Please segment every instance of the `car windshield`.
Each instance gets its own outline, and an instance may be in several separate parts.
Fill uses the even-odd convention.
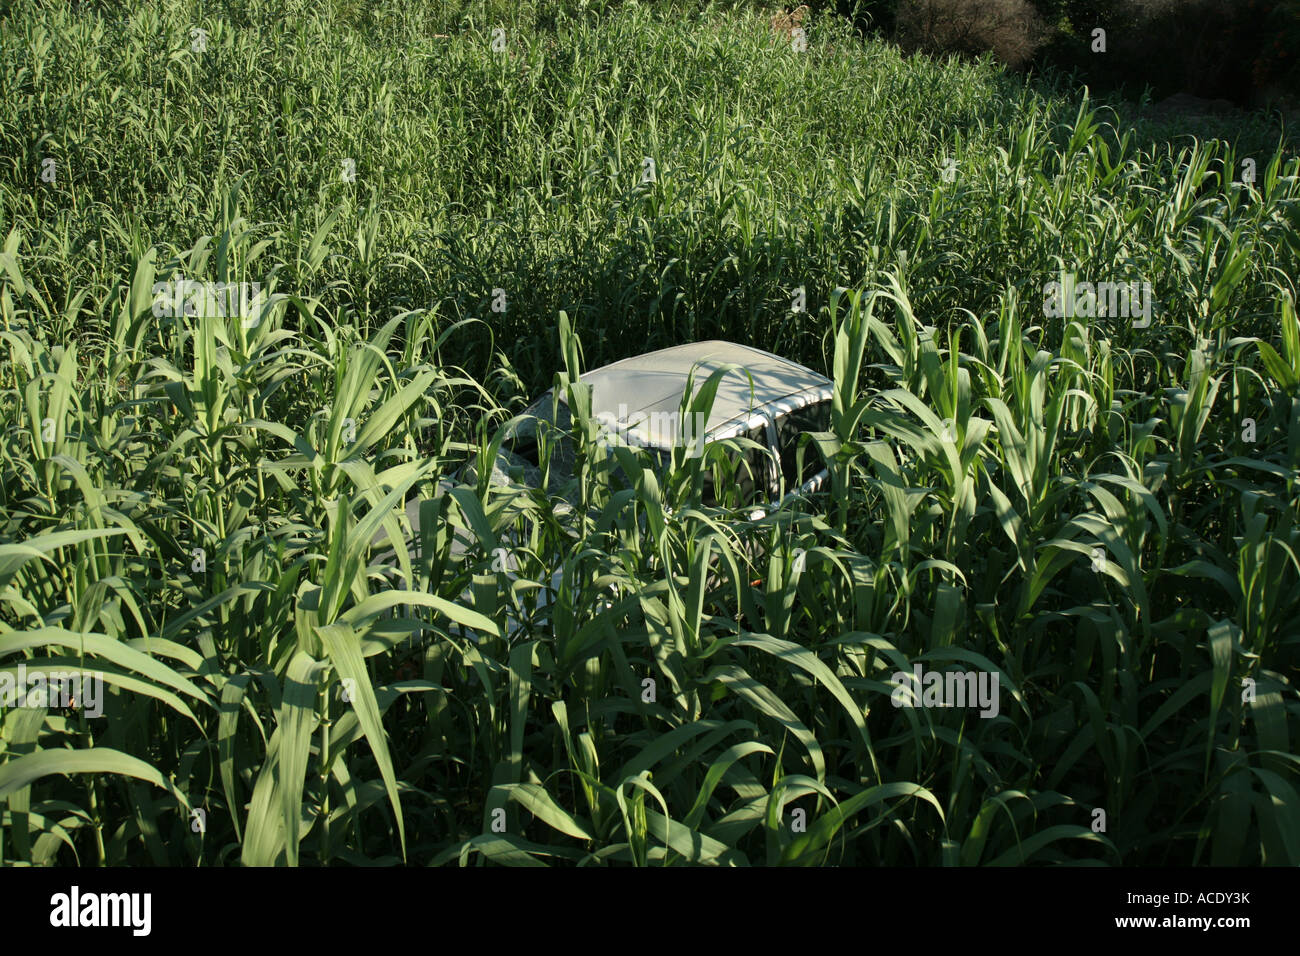
[[[808,443],[803,450],[802,469],[798,467],[800,436],[806,432],[826,432],[830,427],[831,403],[828,399],[798,408],[778,418],[776,422],[778,452],[787,492],[796,490],[817,475],[825,466],[813,443]]]

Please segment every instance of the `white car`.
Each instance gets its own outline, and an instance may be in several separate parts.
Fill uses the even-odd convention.
[[[591,417],[603,423],[611,440],[645,448],[665,468],[676,446],[697,454],[707,444],[734,438],[750,439],[754,444],[733,455],[736,496],[717,495],[709,468],[705,471],[702,504],[713,505],[721,497],[751,509],[750,517],[755,520],[793,496],[812,494],[825,484],[829,475],[815,449],[806,446],[799,469],[799,437],[806,432],[829,432],[833,383],[828,378],[794,362],[752,347],[716,340],[672,347],[622,360],[581,375],[579,381],[591,387]],[[534,488],[543,485],[538,430],[554,426],[548,491],[561,496],[569,488],[573,463],[572,422],[566,396],[554,397],[551,389],[525,409],[506,432],[492,466],[491,483],[504,487],[515,483]],[[722,375],[706,422],[681,422],[680,408],[689,381],[697,392],[715,370],[723,366],[735,366]],[[467,532],[458,528],[450,547],[457,559],[477,544]],[[419,538],[421,499],[409,500],[405,509],[415,541]],[[477,482],[477,462],[470,462],[464,475],[466,482]],[[561,570],[555,571],[550,592],[558,590]],[[455,486],[445,480],[439,484],[444,493]],[[512,618],[507,631],[512,634],[519,628]],[[385,541],[382,531],[375,544]]]
[[[675,446],[698,455],[706,444],[738,437],[752,440],[758,447],[748,449],[736,474],[743,503],[771,507],[784,497],[816,491],[828,478],[814,449],[805,450],[802,473],[796,474],[798,441],[801,433],[829,431],[832,381],[802,365],[752,347],[716,340],[677,346],[625,359],[581,375],[580,382],[591,387],[591,412],[613,440],[646,448],[665,466]],[[559,436],[567,435],[572,423],[565,395],[555,402],[551,390],[529,406],[509,432],[493,465],[493,482],[503,485],[513,479],[536,488],[542,484],[537,430],[553,423]],[[682,422],[680,411],[689,376],[697,392],[710,374],[723,365],[737,366],[723,375],[706,422]],[[550,490],[559,490],[571,475],[572,443],[561,436],[552,462]],[[705,477],[704,504],[714,504],[717,497],[709,476]],[[468,475],[477,476],[473,464]]]

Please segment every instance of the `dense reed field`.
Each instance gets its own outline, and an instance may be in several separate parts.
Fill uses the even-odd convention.
[[[124,19],[115,5],[0,4],[0,682],[34,671],[103,675],[102,701],[32,700],[3,709],[0,741],[0,860],[9,865],[460,864],[1300,864],[1300,487],[1300,332],[1294,307],[1300,251],[1300,167],[1293,146],[1259,122],[1234,142],[1154,139],[1074,91],[1005,76],[995,64],[907,59],[827,18],[807,23],[806,49],[742,9],[664,16],[632,3],[571,17],[558,5],[514,4],[505,11],[264,0],[227,4],[165,0]],[[700,504],[698,460],[616,490],[580,413],[576,513],[541,492],[457,482],[463,463],[538,391],[619,357],[707,337],[753,344],[834,376],[833,427],[807,446],[830,463],[833,492],[761,517]],[[996,708],[899,706],[898,671],[996,675]],[[1150,315],[1051,306],[1050,282],[1150,283]],[[247,316],[168,307],[168,291],[184,281],[259,284]],[[387,566],[377,536],[401,540],[410,494],[427,496],[422,533]],[[563,576],[554,607],[537,609],[556,568]],[[462,559],[449,546],[458,529],[476,543]]]

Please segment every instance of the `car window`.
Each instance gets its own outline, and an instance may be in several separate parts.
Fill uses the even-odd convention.
[[[648,468],[662,488],[671,467],[671,455],[667,450],[646,446],[638,447],[634,445],[629,448],[639,459],[643,467]],[[628,475],[623,467],[621,460],[616,459],[612,462],[609,474],[612,487],[620,489],[632,488],[635,483]]]
[[[787,492],[796,489],[817,475],[826,466],[814,445],[810,443],[803,449],[803,464],[801,472],[797,470],[797,463],[800,435],[806,432],[824,432],[830,429],[831,403],[828,399],[799,408],[776,419],[777,441],[780,461]]]
[[[535,466],[539,464],[539,453],[537,436],[540,422],[551,422],[553,414],[551,396],[548,392],[520,413],[522,417],[513,427],[502,443],[502,448],[513,455],[522,458]],[[560,403],[560,415],[567,418],[567,407]]]
[[[735,469],[730,478],[731,485],[737,489],[736,506],[744,506],[767,498],[767,479],[770,457],[766,425],[740,433],[739,437],[747,438],[758,443],[760,447],[746,449],[741,453],[733,451],[731,455]],[[715,506],[727,499],[726,489],[715,487],[714,466],[710,465],[704,469],[702,504]],[[727,480],[725,475],[719,475],[720,479]]]
[[[549,434],[551,443],[551,487],[556,489],[573,474],[575,456],[571,434],[572,418],[568,406],[563,401],[553,404],[551,392],[547,392],[522,412],[523,419],[515,425],[510,434],[501,444],[507,456],[519,459],[534,467],[540,467],[539,430]]]

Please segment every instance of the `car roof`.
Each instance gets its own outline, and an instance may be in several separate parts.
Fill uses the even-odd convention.
[[[759,349],[721,340],[711,340],[676,346],[620,360],[581,375],[579,380],[592,386],[592,413],[596,418],[615,423],[628,440],[663,448],[670,447],[680,433],[676,418],[690,373],[694,370],[694,387],[697,391],[715,369],[726,364],[741,366],[723,375],[705,429],[711,439],[722,439],[758,424],[755,417],[779,414],[831,396],[832,381],[800,364]]]

